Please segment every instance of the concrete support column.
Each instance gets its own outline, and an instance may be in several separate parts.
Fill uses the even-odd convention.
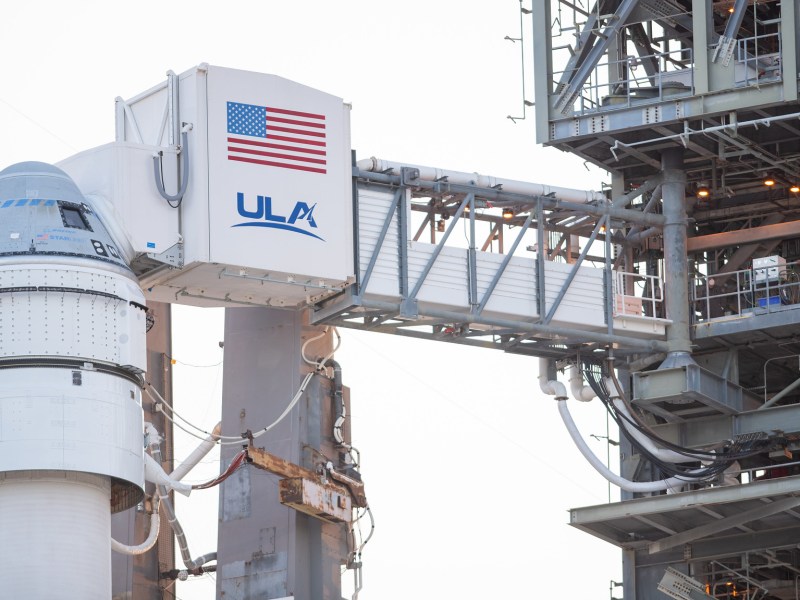
[[[341,600],[341,568],[347,557],[347,530],[344,524],[325,523],[280,504],[277,477],[251,467],[236,471],[220,488],[217,588],[217,597],[232,600],[270,599],[292,596],[297,600]],[[300,386],[306,374],[314,368],[302,359],[303,344],[310,339],[305,356],[316,361],[332,350],[332,333],[324,334],[324,328],[308,325],[308,314],[299,311],[262,308],[226,308],[222,411],[222,435],[234,435],[249,430],[256,432],[273,422],[284,410]],[[323,456],[336,458],[337,452],[332,439],[332,416],[331,381],[323,375],[315,375],[310,381],[305,393],[293,409],[274,429],[254,440],[256,446],[306,468],[313,468]],[[226,445],[220,451],[223,470],[240,449],[238,445]]]
[[[669,355],[662,366],[678,366],[687,362],[692,362],[691,355],[689,291],[687,265],[687,217],[685,203],[686,174],[683,168],[683,150],[679,148],[665,150],[662,154],[662,171],[663,175],[662,194],[663,211],[666,221],[663,231],[664,249],[665,316],[673,322],[667,329],[667,342],[669,346]]]

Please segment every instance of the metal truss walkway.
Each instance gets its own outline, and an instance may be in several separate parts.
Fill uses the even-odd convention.
[[[502,184],[454,183],[448,175],[424,180],[418,167],[396,167],[377,172],[354,168],[357,282],[342,292],[315,305],[313,322],[500,349],[509,352],[556,358],[614,344],[622,353],[663,352],[667,320],[662,317],[663,287],[658,279],[618,270],[612,240],[605,235],[606,225],[612,217],[646,219],[649,215],[617,208],[597,197],[582,205],[554,198],[555,194],[533,195],[505,191]],[[419,241],[427,231],[430,241]],[[589,253],[599,248],[599,256]],[[579,237],[584,249],[577,248]]]

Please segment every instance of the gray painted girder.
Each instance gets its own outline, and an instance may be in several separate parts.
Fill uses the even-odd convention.
[[[276,480],[273,475],[247,467],[236,472],[221,485],[218,553],[217,594],[227,600],[249,600],[253,598],[277,598],[293,595],[296,600],[312,600],[341,597],[340,567],[347,559],[346,531],[343,525],[324,523],[280,504]],[[307,314],[298,311],[262,308],[225,309],[225,356],[223,376],[222,431],[226,436],[249,430],[256,432],[276,419],[294,395],[310,367],[301,358],[303,341],[319,334],[323,329],[307,326]],[[314,458],[305,449],[313,448],[327,456],[337,456],[332,441],[331,399],[328,380],[317,374],[309,383],[304,395],[286,418],[266,434],[255,439],[255,445],[305,468],[313,468]],[[316,359],[330,352],[330,340],[326,339],[310,344],[306,351],[309,358]],[[226,445],[221,450],[222,469],[241,448],[237,445]]]

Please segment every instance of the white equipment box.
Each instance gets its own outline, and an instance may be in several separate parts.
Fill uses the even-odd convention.
[[[140,275],[143,287],[149,299],[209,306],[240,304],[291,306],[338,291],[354,278],[353,221],[349,119],[349,107],[339,98],[273,75],[201,65],[126,101],[117,99],[117,142],[81,153],[59,163],[87,196],[106,198],[127,229],[127,243],[119,242],[135,257],[149,257],[177,268],[153,269]],[[177,152],[181,136],[168,145],[168,117],[177,111],[187,147]],[[175,196],[188,167],[188,184],[183,199],[169,202],[157,190],[156,178],[163,178],[166,194]],[[154,172],[153,155],[164,153],[157,161]],[[176,111],[170,98],[178,98]]]
[[[775,255],[766,257],[754,258],[752,264],[754,275],[754,281],[757,283],[774,282],[778,281],[785,276],[786,270],[786,262],[785,258]]]

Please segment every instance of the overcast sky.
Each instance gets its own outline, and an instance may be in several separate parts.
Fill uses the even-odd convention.
[[[519,38],[519,2],[515,0],[235,2],[106,2],[31,2],[4,5],[0,36],[3,81],[0,92],[1,167],[25,160],[57,161],[82,150],[114,140],[114,97],[130,97],[162,81],[167,70],[182,72],[201,62],[274,74],[329,92],[352,104],[352,142],[359,158],[368,156],[583,189],[599,189],[605,175],[554,149],[537,147],[532,117],[513,123],[507,116],[522,116],[520,45],[504,37]],[[347,330],[338,357],[351,390],[354,442],[362,452],[364,477],[377,524],[375,536],[365,550],[363,600],[463,598],[608,597],[610,579],[620,579],[619,551],[567,525],[568,508],[607,502],[607,483],[583,463],[559,421],[555,402],[538,392],[536,360],[498,352]],[[220,417],[222,311],[175,309],[176,402],[193,420],[210,429]],[[194,556],[215,549],[216,491],[205,491],[177,505]],[[597,405],[571,407],[584,434],[606,435],[606,421]],[[186,600],[211,600],[214,596],[213,575],[178,585],[178,596]],[[529,28],[525,38],[528,98],[533,100]],[[201,479],[218,468],[212,457],[193,478]],[[187,455],[194,442],[180,438],[176,456]],[[588,439],[600,457],[607,455],[605,442]]]

